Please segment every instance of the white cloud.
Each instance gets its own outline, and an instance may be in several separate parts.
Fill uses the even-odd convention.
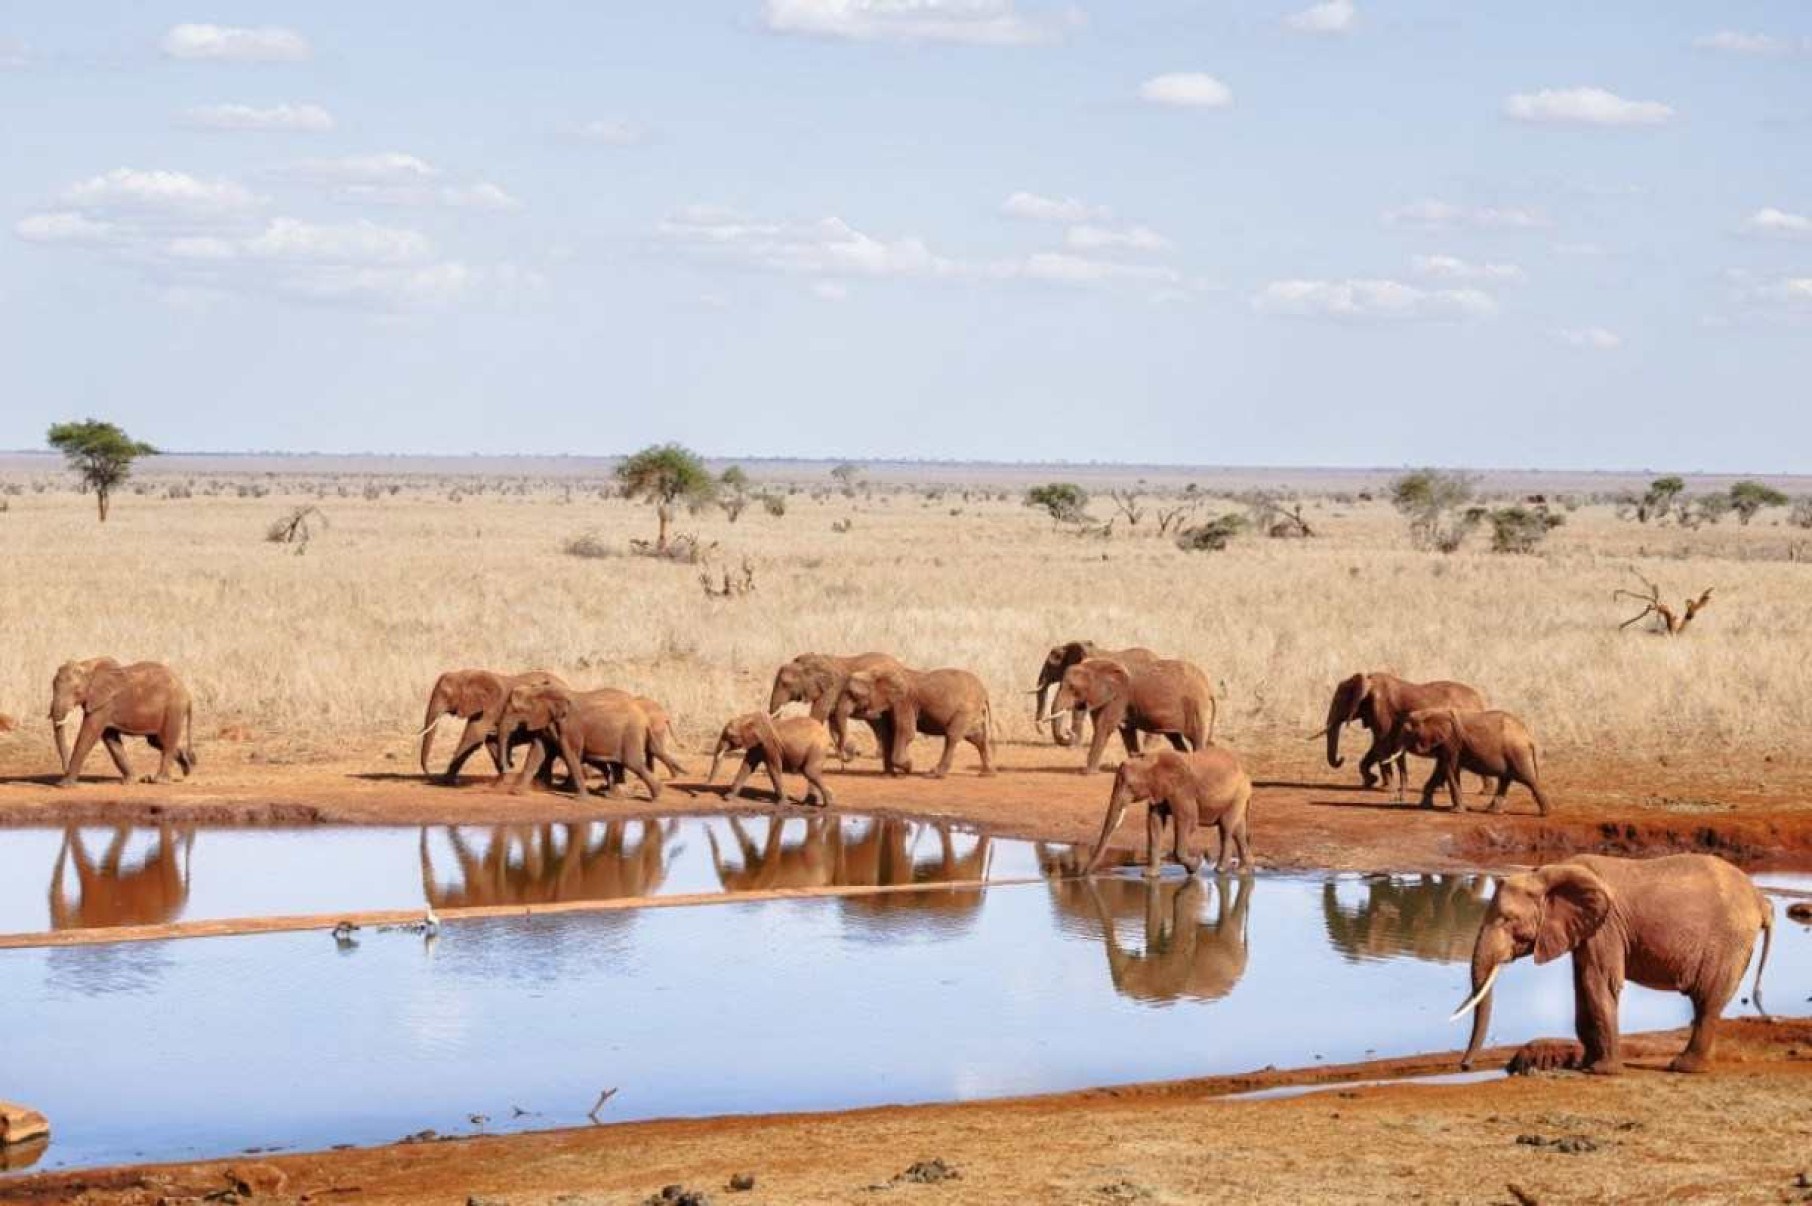
[[[1576,87],[1512,95],[1505,100],[1504,111],[1509,118],[1526,122],[1548,124],[1574,124],[1610,127],[1648,126],[1663,124],[1673,119],[1676,111],[1662,102],[1629,100],[1597,87]]]
[[[1729,30],[1723,30],[1700,37],[1694,40],[1695,48],[1733,54],[1766,57],[1778,57],[1812,52],[1812,38],[1788,39],[1770,35]]]
[[[260,199],[243,186],[227,178],[203,179],[182,172],[121,167],[65,188],[61,198],[68,204],[84,210],[195,217],[206,217],[245,211],[256,206]]]
[[[1574,348],[1597,351],[1612,351],[1621,348],[1623,341],[1618,334],[1601,326],[1587,326],[1589,327],[1562,329],[1554,333],[1556,338],[1563,343]]]
[[[523,203],[497,184],[484,180],[457,183],[446,181],[444,172],[421,157],[399,151],[306,160],[288,169],[289,176],[329,189],[335,201],[409,208],[445,207],[497,211],[521,210]]]
[[[1291,15],[1285,19],[1286,26],[1297,32],[1319,35],[1335,35],[1349,33],[1356,25],[1357,11],[1353,0],[1328,0]]]
[[[244,253],[257,258],[351,264],[393,264],[426,260],[432,255],[431,241],[417,231],[380,225],[364,220],[343,224],[316,224],[283,217],[273,219],[261,233],[243,242]]]
[[[1485,317],[1496,313],[1496,301],[1489,295],[1474,288],[1430,290],[1392,279],[1356,279],[1334,280],[1295,279],[1269,282],[1251,301],[1255,310],[1266,314],[1367,321],[1449,320]]]
[[[1139,88],[1139,97],[1150,103],[1175,107],[1198,108],[1224,108],[1232,105],[1233,97],[1229,88],[1216,78],[1203,73],[1184,72],[1162,74],[1146,80]]]
[[[1002,202],[999,210],[1003,215],[1019,219],[1071,223],[1105,220],[1111,215],[1106,207],[1092,205],[1072,197],[1057,199],[1017,190]]]
[[[1550,223],[1540,211],[1520,207],[1468,206],[1430,199],[1387,210],[1382,217],[1386,225],[1436,229],[1470,228],[1479,229],[1530,229],[1544,227]]]
[[[1172,268],[1140,264],[1129,264],[1059,252],[1040,252],[1028,256],[1021,262],[994,266],[989,274],[1005,278],[1021,278],[1037,282],[1088,285],[1125,281],[1159,282],[1173,284],[1180,281],[1180,275]]]
[[[117,234],[117,228],[110,223],[93,220],[80,213],[71,211],[54,211],[26,215],[15,224],[15,234],[26,241],[40,243],[93,244],[107,242]]]
[[[1415,255],[1412,260],[1412,268],[1417,275],[1434,280],[1516,283],[1526,280],[1524,270],[1516,264],[1487,262],[1475,263],[1447,254]]]
[[[956,262],[933,253],[921,238],[881,239],[863,233],[836,216],[798,225],[758,222],[730,210],[694,205],[661,223],[660,235],[689,252],[728,259],[770,271],[826,277],[850,276],[923,278],[958,275],[963,270]]]
[[[1065,239],[1066,245],[1072,249],[1085,251],[1124,250],[1148,252],[1166,250],[1171,246],[1169,241],[1148,227],[1141,225],[1133,225],[1118,229],[1090,224],[1080,224],[1068,228]]]
[[[177,59],[234,62],[294,62],[309,59],[312,50],[306,39],[294,30],[278,27],[248,28],[186,23],[174,26],[163,37],[160,47],[166,56]]]
[[[1792,213],[1772,207],[1765,207],[1751,214],[1744,223],[1744,229],[1752,233],[1781,237],[1805,237],[1812,234],[1812,217],[1802,214]]]
[[[848,287],[837,281],[821,280],[813,283],[811,287],[812,294],[821,300],[832,302],[840,302],[846,300],[849,295]]]
[[[29,49],[23,42],[8,38],[0,38],[0,70],[17,70],[27,68],[31,62],[31,54]]]
[[[573,124],[567,129],[571,136],[582,141],[617,147],[636,146],[646,140],[646,132],[638,123],[618,118],[603,118]]]
[[[283,104],[263,108],[239,104],[220,104],[191,107],[184,115],[187,124],[201,128],[228,131],[325,132],[334,129],[334,121],[327,109],[315,104]]]
[[[998,46],[1034,46],[1058,42],[1084,19],[1075,8],[1036,13],[1020,13],[1014,0],[764,0],[763,23],[773,32],[866,42],[947,43]]]

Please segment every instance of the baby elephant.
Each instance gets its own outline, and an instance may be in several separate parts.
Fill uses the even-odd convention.
[[[1693,1006],[1692,1036],[1669,1070],[1694,1073],[1709,1067],[1716,1021],[1739,986],[1760,931],[1763,941],[1752,994],[1759,1013],[1762,972],[1766,965],[1773,927],[1772,905],[1743,872],[1714,855],[1686,854],[1644,860],[1584,855],[1503,879],[1479,927],[1471,958],[1472,994],[1453,1017],[1477,1008],[1462,1068],[1469,1068],[1487,1033],[1495,977],[1512,960],[1532,954],[1539,965],[1571,953],[1578,1043],[1539,1039],[1518,1051],[1509,1068],[1514,1072],[1539,1067],[1573,1067],[1605,1075],[1621,1071],[1618,1002],[1625,979],[1646,987],[1685,994]]]
[[[1174,819],[1174,856],[1192,875],[1201,867],[1202,856],[1189,853],[1189,842],[1198,825],[1217,827],[1221,842],[1214,870],[1224,872],[1230,845],[1236,845],[1242,873],[1251,869],[1247,821],[1252,785],[1235,754],[1221,746],[1192,752],[1164,751],[1129,758],[1118,768],[1100,836],[1084,874],[1092,874],[1107,856],[1109,840],[1118,827],[1129,804],[1148,800],[1146,876],[1154,878],[1160,874],[1160,848],[1165,817]]]
[[[821,775],[831,748],[831,734],[824,723],[809,716],[792,716],[776,720],[765,713],[754,712],[737,716],[726,723],[718,739],[706,783],[711,785],[724,752],[746,751],[725,799],[741,799],[743,786],[757,767],[765,765],[774,788],[776,803],[789,803],[781,778],[781,771],[801,773],[808,782],[808,791],[800,802],[825,806],[832,802],[831,794]]]
[[[1411,752],[1435,759],[1435,770],[1423,788],[1421,806],[1432,808],[1434,793],[1445,782],[1455,811],[1461,810],[1461,771],[1467,771],[1498,780],[1496,790],[1485,812],[1502,812],[1510,784],[1515,780],[1529,788],[1543,817],[1550,813],[1550,802],[1539,781],[1537,748],[1525,725],[1509,712],[1431,708],[1411,712],[1403,722],[1403,739]]]

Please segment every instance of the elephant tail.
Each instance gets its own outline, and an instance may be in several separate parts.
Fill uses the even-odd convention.
[[[1774,929],[1774,912],[1772,904],[1768,897],[1758,891],[1757,895],[1761,911],[1762,954],[1758,963],[1751,991],[1751,998],[1759,1015],[1766,1019],[1770,1017],[1765,1008],[1762,998],[1762,976],[1769,957]]]

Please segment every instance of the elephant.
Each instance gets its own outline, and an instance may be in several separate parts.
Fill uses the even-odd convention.
[[[443,888],[433,862],[426,828],[421,829],[419,857],[423,890],[427,902],[436,909],[522,905],[654,896],[664,882],[669,868],[665,849],[678,824],[641,820],[632,841],[628,820],[613,820],[603,824],[493,826],[481,855],[457,826],[445,831],[458,866],[458,880]]]
[[[111,657],[65,662],[54,674],[49,712],[62,771],[58,787],[73,786],[97,740],[104,743],[124,782],[131,782],[132,774],[121,737],[142,735],[161,756],[157,771],[142,782],[170,783],[172,765],[179,767],[186,778],[194,774],[192,699],[187,689],[170,669],[159,662],[140,662],[122,666]],[[83,710],[73,750],[69,750],[64,727],[76,722],[73,709]]]
[[[706,785],[713,783],[723,753],[744,750],[744,756],[725,799],[740,799],[745,782],[759,765],[766,767],[775,792],[775,803],[789,803],[781,778],[782,771],[801,773],[807,781],[808,792],[801,802],[826,806],[832,802],[831,792],[821,776],[832,740],[825,724],[808,716],[791,716],[776,720],[764,712],[750,712],[727,721],[715,746]]]
[[[1186,752],[1166,750],[1130,758],[1118,768],[1099,838],[1084,874],[1092,874],[1107,856],[1108,844],[1130,803],[1148,801],[1146,876],[1154,879],[1160,875],[1163,828],[1166,817],[1174,821],[1173,855],[1193,876],[1204,859],[1189,852],[1190,839],[1198,826],[1212,825],[1219,830],[1220,846],[1214,869],[1223,874],[1230,848],[1236,848],[1242,874],[1252,870],[1247,819],[1253,784],[1234,753],[1224,748],[1211,747],[1205,750]]]
[[[178,919],[186,907],[190,893],[194,829],[160,825],[155,844],[137,867],[124,865],[131,828],[119,826],[98,861],[89,854],[78,827],[66,827],[47,895],[51,930],[168,924]],[[77,892],[72,898],[66,887],[66,868],[73,861]]]
[[[1218,877],[1213,888],[1216,902],[1212,921],[1205,916],[1206,884],[1199,878],[1168,881],[1113,879],[1084,880],[1099,925],[1114,988],[1122,995],[1145,1004],[1162,1005],[1184,998],[1211,1002],[1228,996],[1246,971],[1249,954],[1249,913],[1254,880],[1243,877]],[[1127,950],[1118,939],[1117,917],[1143,916],[1143,950]]]
[[[1760,930],[1763,948],[1750,995],[1762,1016],[1761,981],[1773,935],[1773,911],[1768,899],[1741,870],[1711,854],[1680,854],[1644,860],[1585,854],[1502,880],[1479,928],[1471,957],[1471,994],[1452,1017],[1477,1009],[1461,1067],[1469,1069],[1487,1034],[1495,979],[1506,964],[1531,953],[1540,965],[1571,952],[1577,1041],[1536,1040],[1518,1051],[1509,1068],[1514,1072],[1537,1067],[1571,1067],[1599,1075],[1622,1071],[1618,1015],[1620,994],[1626,979],[1646,987],[1685,994],[1693,1005],[1693,1022],[1687,1047],[1668,1065],[1671,1071],[1696,1072],[1709,1069],[1718,1016],[1738,989]]]
[[[1392,759],[1396,760],[1396,782],[1400,794],[1407,780],[1407,758],[1401,735],[1401,720],[1416,709],[1442,706],[1481,711],[1488,706],[1483,695],[1473,687],[1449,680],[1415,684],[1384,671],[1359,672],[1342,681],[1336,688],[1327,713],[1325,728],[1310,740],[1326,737],[1326,756],[1329,767],[1338,768],[1345,764],[1339,751],[1340,729],[1357,720],[1373,734],[1371,746],[1361,758],[1360,771],[1366,789],[1380,785],[1376,768],[1381,768],[1383,785],[1390,786]]]
[[[1140,732],[1163,733],[1178,751],[1203,749],[1212,742],[1217,707],[1211,683],[1200,668],[1183,660],[1159,659],[1131,666],[1112,659],[1096,658],[1082,661],[1066,670],[1052,702],[1053,714],[1072,712],[1077,723],[1085,710],[1093,717],[1093,732],[1084,773],[1097,772],[1110,735],[1118,729],[1129,755],[1139,754]]]
[[[1330,943],[1350,961],[1359,962],[1406,956],[1424,961],[1450,963],[1466,961],[1487,905],[1489,881],[1484,875],[1433,874],[1413,877],[1377,877],[1366,881],[1367,900],[1353,908],[1342,907],[1335,882],[1324,883],[1322,894],[1324,922]]]
[[[928,776],[941,779],[949,772],[958,743],[969,741],[981,754],[981,775],[993,776],[991,707],[985,686],[974,674],[961,669],[854,671],[846,681],[837,713],[884,724],[887,743],[881,747],[885,773],[911,774],[910,745],[916,733],[945,737],[941,758]]]
[[[1534,797],[1541,815],[1549,815],[1550,801],[1539,781],[1538,750],[1525,725],[1516,716],[1504,711],[1462,711],[1452,708],[1430,708],[1411,712],[1402,723],[1403,744],[1412,752],[1435,759],[1435,769],[1422,790],[1421,807],[1432,808],[1434,791],[1445,782],[1455,812],[1461,810],[1460,772],[1469,771],[1497,780],[1495,792],[1485,812],[1502,812],[1510,782],[1524,783]]]
[[[508,790],[520,795],[543,764],[557,753],[567,766],[572,788],[580,799],[590,798],[584,779],[584,766],[617,764],[642,781],[652,800],[660,799],[661,785],[648,768],[649,726],[646,714],[633,698],[618,692],[575,693],[560,686],[520,684],[512,689],[496,722],[497,730],[514,738],[520,728],[534,743],[524,758],[524,765]]]
[[[641,708],[648,722],[648,747],[644,758],[651,768],[657,763],[666,767],[672,777],[689,772],[671,753],[672,724],[670,716],[659,702],[647,696],[637,696],[615,688],[601,688],[580,693],[582,698],[600,700],[610,699],[632,702]],[[619,787],[623,784],[624,771],[620,765],[613,763],[606,768],[611,788]]]
[[[721,888],[732,893],[829,887],[836,882],[840,825],[835,819],[821,814],[805,818],[805,841],[791,847],[784,843],[785,817],[769,818],[765,843],[758,846],[737,816],[726,821],[741,853],[741,867],[728,866],[722,855],[715,827],[706,829],[713,863]]]
[[[839,900],[840,911],[857,927],[884,937],[896,937],[913,924],[947,937],[956,926],[972,922],[983,906],[992,855],[992,839],[978,834],[966,852],[959,851],[956,833],[948,824],[912,822],[894,818],[871,818],[856,837],[847,831],[840,835],[835,883],[847,887],[903,887],[911,885],[976,885],[914,892],[884,892],[849,895]],[[937,849],[928,857],[917,857],[918,840],[929,830],[935,834]]]
[[[454,784],[464,763],[481,745],[489,752],[500,780],[510,768],[507,748],[496,739],[497,722],[509,693],[518,685],[566,687],[564,681],[554,673],[539,670],[510,675],[479,669],[463,669],[441,673],[430,693],[420,737],[419,761],[423,775],[431,778],[428,761],[440,719],[449,714],[460,718],[467,723],[441,781]]]
[[[1135,647],[1119,650],[1103,650],[1090,641],[1073,640],[1053,647],[1043,661],[1036,686],[1031,693],[1036,697],[1035,714],[1040,725],[1048,720],[1053,741],[1064,748],[1073,745],[1078,735],[1071,724],[1069,712],[1046,711],[1050,693],[1060,683],[1068,669],[1086,659],[1107,658],[1130,667],[1155,661],[1159,656],[1149,648]]]
[[[845,716],[837,709],[850,674],[859,671],[905,671],[906,667],[891,655],[871,652],[850,656],[801,653],[777,670],[771,690],[768,711],[772,716],[790,701],[807,703],[811,718],[828,724],[834,743],[832,748],[840,759],[850,758]],[[885,762],[887,746],[881,722],[871,722],[880,755]]]

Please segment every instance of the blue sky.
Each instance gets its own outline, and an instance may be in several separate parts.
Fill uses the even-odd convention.
[[[50,421],[94,413],[171,449],[605,454],[673,438],[715,454],[1288,464],[1812,470],[1812,11],[1775,2],[1468,5],[1374,1],[1043,4],[1040,0],[728,0],[665,4],[69,4],[20,0],[0,12],[0,347],[7,370],[0,447],[36,447]]]

